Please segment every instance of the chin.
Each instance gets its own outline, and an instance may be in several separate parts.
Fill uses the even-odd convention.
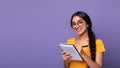
[[[82,35],[84,33],[80,32],[75,32],[79,35]]]
[[[79,35],[83,35],[85,32],[86,31],[81,31],[77,32],[77,31],[75,32]]]

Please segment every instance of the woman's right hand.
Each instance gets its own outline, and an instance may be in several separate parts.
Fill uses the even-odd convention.
[[[70,59],[72,56],[67,52],[62,51],[62,56],[63,60],[70,60]]]

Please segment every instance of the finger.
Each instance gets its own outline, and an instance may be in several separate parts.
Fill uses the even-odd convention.
[[[72,56],[70,55],[62,55],[63,59],[66,60],[70,59]]]
[[[64,54],[67,53],[63,51],[60,53]]]
[[[72,56],[69,54],[63,54],[62,57],[65,57],[68,58]]]
[[[62,55],[66,55],[66,56],[71,54],[67,52],[65,52],[63,50]]]
[[[71,59],[67,57],[63,57],[63,60],[69,60]]]
[[[67,56],[66,55],[65,60],[70,60],[71,58],[71,56]]]
[[[71,57],[71,55],[67,54],[65,54],[61,56],[65,57]]]

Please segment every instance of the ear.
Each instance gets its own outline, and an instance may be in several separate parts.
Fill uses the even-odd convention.
[[[87,26],[88,27],[89,27],[88,23]]]

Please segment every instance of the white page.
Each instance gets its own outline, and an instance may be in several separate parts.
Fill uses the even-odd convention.
[[[63,51],[70,53],[72,57],[70,60],[77,60],[82,61],[83,59],[82,58],[75,47],[73,46],[75,45],[69,44],[59,44]]]

